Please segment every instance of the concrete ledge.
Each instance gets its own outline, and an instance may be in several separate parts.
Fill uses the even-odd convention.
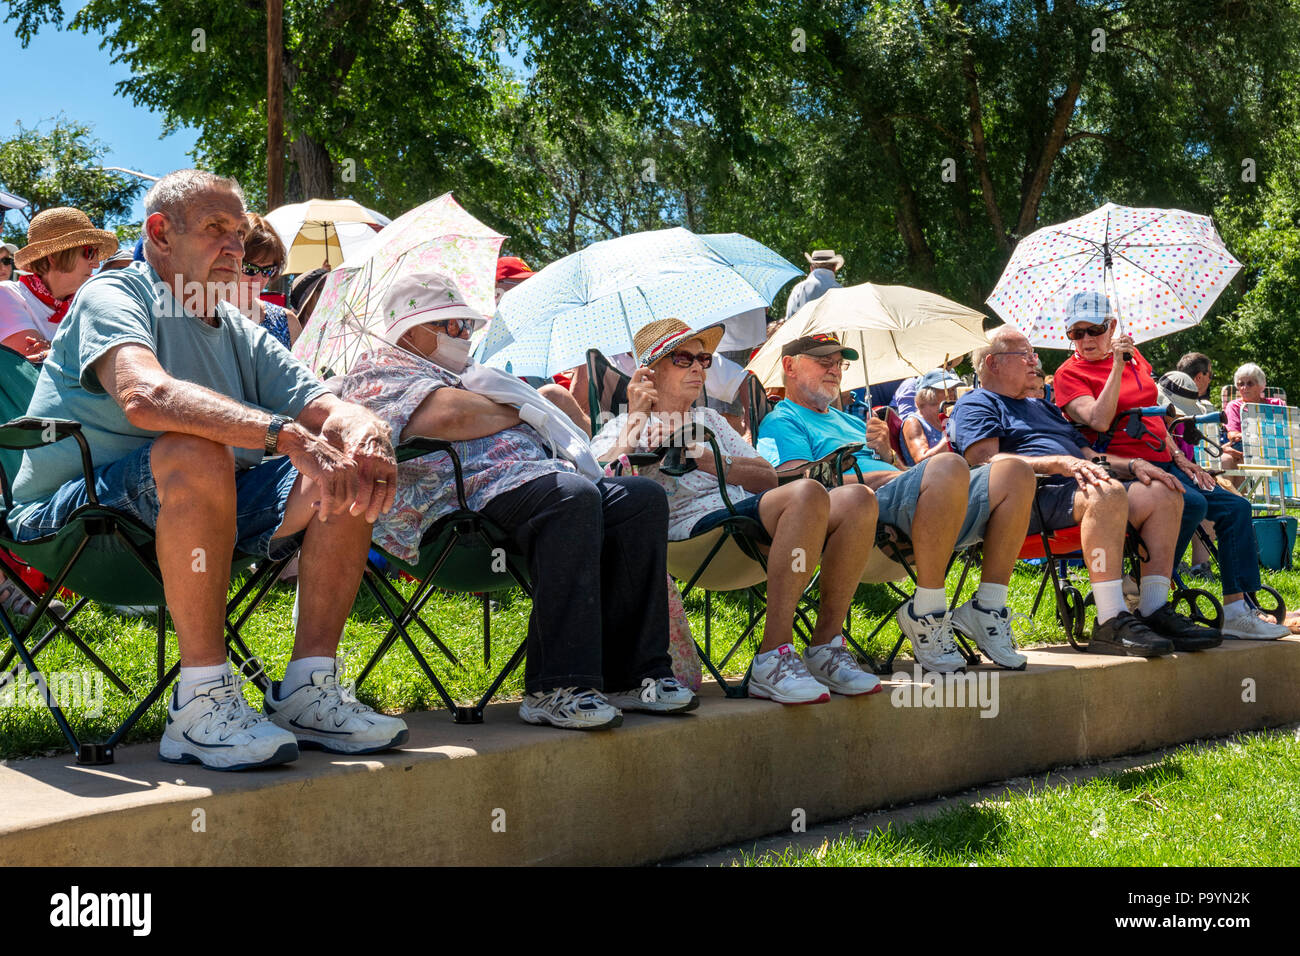
[[[411,742],[400,753],[348,760],[310,752],[290,766],[233,776],[160,763],[153,744],[121,749],[114,767],[81,769],[63,757],[0,764],[0,865],[209,865],[638,864],[788,829],[795,807],[804,809],[809,823],[1059,766],[1300,720],[1300,639],[1270,643],[1233,642],[1212,651],[1151,661],[1083,655],[1065,647],[1031,651],[1028,671],[1010,674],[982,666],[987,718],[978,706],[924,706],[923,690],[907,680],[889,681],[880,695],[793,708],[756,700],[726,701],[710,686],[698,712],[678,719],[628,715],[622,729],[587,735],[520,724],[513,704],[493,705],[483,726],[457,727],[441,714],[410,714]]]

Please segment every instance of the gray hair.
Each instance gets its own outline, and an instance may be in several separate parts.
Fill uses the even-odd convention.
[[[244,197],[241,187],[233,178],[222,177],[207,171],[191,169],[172,171],[160,179],[149,189],[144,198],[146,217],[158,213],[165,215],[175,228],[183,231],[186,224],[185,208],[197,195],[215,189],[227,189],[234,192],[243,205]]]
[[[988,334],[989,345],[974,349],[971,354],[972,366],[978,376],[982,379],[986,371],[986,364],[995,352],[1002,351],[1005,344],[1005,339],[1011,334],[1019,334],[1015,327],[1008,325],[1003,325],[991,330]]]
[[[1234,374],[1234,386],[1237,379],[1244,376],[1248,377],[1258,382],[1261,387],[1266,386],[1266,379],[1265,374],[1261,368],[1256,364],[1252,363],[1246,363],[1237,368]]]
[[[922,403],[926,404],[941,401],[944,394],[941,390],[931,387],[922,387],[917,390],[914,397],[914,404],[919,407]]]

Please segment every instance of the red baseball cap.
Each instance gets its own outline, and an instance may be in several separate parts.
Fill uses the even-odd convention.
[[[496,274],[496,281],[499,282],[505,279],[523,280],[535,274],[520,258],[511,256],[498,258]]]

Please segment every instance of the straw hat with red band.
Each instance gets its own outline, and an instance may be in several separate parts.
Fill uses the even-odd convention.
[[[647,324],[636,332],[634,338],[635,355],[642,357],[642,366],[648,367],[671,354],[678,346],[692,339],[701,339],[707,352],[715,351],[725,332],[721,325],[698,331],[691,330],[681,319],[665,318]]]
[[[396,344],[403,334],[418,325],[440,322],[454,319],[473,328],[487,321],[485,317],[466,304],[464,297],[454,282],[441,274],[428,273],[406,275],[395,280],[384,294],[380,307],[381,326],[385,341]]]
[[[28,230],[28,243],[14,256],[17,267],[28,272],[31,264],[44,257],[69,249],[90,245],[96,246],[100,260],[106,259],[116,251],[119,245],[118,237],[114,233],[95,228],[87,215],[78,209],[66,207],[58,207],[42,211],[31,220]]]

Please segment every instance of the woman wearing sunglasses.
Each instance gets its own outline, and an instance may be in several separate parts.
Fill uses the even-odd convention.
[[[291,310],[260,298],[267,284],[279,276],[286,260],[286,253],[282,242],[274,230],[264,218],[254,213],[248,213],[249,232],[244,241],[244,252],[240,277],[239,308],[249,320],[262,326],[286,348],[290,348],[301,332],[298,316]]]
[[[93,274],[101,261],[117,250],[119,241],[114,233],[96,228],[85,213],[76,209],[61,207],[42,211],[32,219],[28,231],[28,243],[13,256],[15,267],[29,273],[14,280],[0,282],[0,344],[23,355],[35,364],[41,363],[49,353],[49,345],[76,292]]]
[[[721,326],[695,333],[677,319],[665,318],[641,328],[634,337],[635,351],[643,360],[628,386],[628,410],[605,425],[592,441],[592,450],[601,461],[663,446],[683,426],[697,422],[714,433],[724,460],[718,461],[706,444],[691,449],[697,468],[680,477],[665,476],[656,465],[642,470],[642,474],[660,484],[668,495],[668,540],[684,540],[719,525],[730,515],[718,489],[717,475],[724,475],[728,496],[738,513],[759,521],[771,538],[766,615],[762,642],[752,670],[749,695],[791,704],[826,702],[831,692],[853,696],[879,691],[879,680],[860,669],[847,649],[840,630],[873,547],[877,508],[875,494],[863,485],[849,485],[829,491],[810,478],[778,486],[776,470],[714,410],[695,406],[722,332]],[[801,657],[791,642],[795,606],[820,562],[822,566],[818,619],[808,648]],[[803,554],[804,561],[777,560],[775,555]]]
[[[20,249],[16,246],[9,243],[0,244],[0,281],[7,281],[13,278],[15,270],[15,264],[14,257]]]
[[[1073,420],[1080,424],[1093,447],[1098,433],[1116,429],[1105,451],[1119,456],[1144,459],[1178,481],[1183,490],[1183,510],[1173,565],[1178,566],[1197,526],[1208,517],[1218,535],[1220,572],[1224,595],[1223,638],[1269,640],[1288,635],[1288,628],[1262,619],[1245,603],[1243,592],[1253,592],[1261,586],[1249,500],[1220,488],[1208,473],[1184,455],[1167,432],[1164,416],[1143,417],[1144,434],[1134,439],[1124,431],[1128,421],[1116,417],[1128,409],[1157,405],[1159,396],[1151,365],[1141,356],[1129,335],[1116,335],[1116,323],[1106,296],[1088,291],[1074,295],[1066,306],[1066,335],[1074,344],[1074,354],[1055,372],[1054,401]],[[1139,613],[1146,618],[1164,608],[1169,582],[1165,577],[1143,577]]]

